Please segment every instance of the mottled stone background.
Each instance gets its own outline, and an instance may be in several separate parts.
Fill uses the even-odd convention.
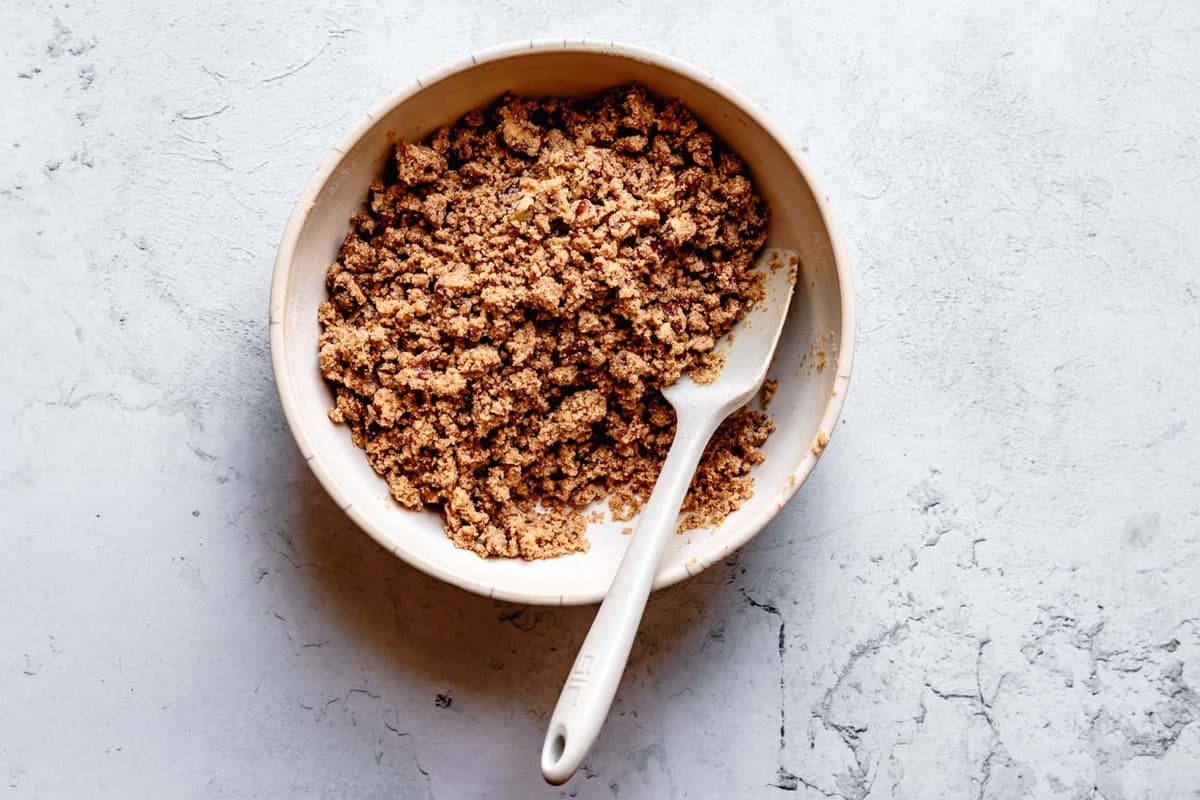
[[[1200,8],[1195,2],[607,3],[143,3],[12,3],[0,5],[0,531],[0,795],[17,797],[696,798],[1196,798],[1200,789]],[[562,789],[545,788],[535,765],[545,720],[592,612],[499,605],[438,584],[385,555],[333,508],[299,458],[281,418],[269,370],[266,315],[273,251],[294,199],[329,145],[378,98],[420,73],[479,48],[517,39],[562,35],[620,39],[664,50],[718,75],[763,106],[805,151],[840,220],[857,280],[860,348],[844,418],[811,482],[763,534],[728,562],[654,599],[611,719],[586,768]]]

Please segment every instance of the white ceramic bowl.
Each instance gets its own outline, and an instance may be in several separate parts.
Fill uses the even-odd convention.
[[[414,81],[376,106],[334,147],[306,186],[286,226],[276,260],[270,302],[270,335],[273,366],[283,410],[303,456],[332,498],[360,526],[386,548],[420,570],[482,595],[518,602],[555,605],[597,602],[604,596],[630,537],[619,534],[625,523],[592,524],[588,532],[592,547],[588,553],[534,562],[482,558],[451,545],[437,512],[405,510],[391,499],[386,483],[371,470],[363,453],[351,444],[348,429],[326,419],[333,395],[319,373],[317,306],[325,297],[324,275],[389,152],[389,137],[416,140],[509,90],[530,95],[581,94],[637,81],[664,98],[678,97],[746,162],[770,210],[768,246],[795,249],[803,259],[797,291],[771,371],[779,387],[767,411],[778,427],[765,446],[766,460],[755,469],[756,494],[715,530],[698,530],[676,537],[667,547],[655,584],[658,589],[696,573],[747,542],[787,503],[815,465],[827,436],[833,431],[845,398],[853,353],[854,317],[850,277],[824,198],[805,169],[799,155],[747,100],[716,80],[679,61],[633,47],[604,42],[558,40],[524,43],[479,53]]]

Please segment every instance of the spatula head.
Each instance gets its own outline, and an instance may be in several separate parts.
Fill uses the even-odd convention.
[[[724,357],[724,363],[713,381],[701,383],[686,375],[662,392],[680,414],[691,408],[711,411],[717,406],[727,414],[745,404],[761,386],[765,378],[786,318],[798,274],[799,260],[797,254],[790,250],[773,248],[764,251],[755,268],[764,274],[765,297],[755,304],[729,333],[718,342],[715,352]]]

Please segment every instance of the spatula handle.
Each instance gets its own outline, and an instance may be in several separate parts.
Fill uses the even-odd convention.
[[[564,784],[579,767],[597,737],[610,708],[626,664],[666,542],[676,529],[679,511],[705,447],[720,419],[687,424],[680,418],[676,436],[623,559],[570,672],[551,719],[542,751],[541,766],[546,781],[555,785]]]

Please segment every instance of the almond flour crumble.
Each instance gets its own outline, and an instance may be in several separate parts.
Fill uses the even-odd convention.
[[[763,293],[762,277],[751,270],[765,242],[767,211],[742,164],[677,101],[663,101],[632,85],[588,99],[505,97],[416,143],[399,142],[327,274],[329,300],[320,306],[320,369],[337,394],[329,419],[345,425],[397,502],[408,508],[438,507],[453,543],[483,556],[542,558],[587,550],[585,506],[606,499],[615,520],[629,520],[646,501],[674,436],[674,412],[659,391],[685,373],[710,374],[721,367],[713,346]],[[716,525],[753,493],[750,467],[763,459],[761,447],[774,426],[764,415],[744,409],[727,419],[710,442],[683,507],[681,529]]]

